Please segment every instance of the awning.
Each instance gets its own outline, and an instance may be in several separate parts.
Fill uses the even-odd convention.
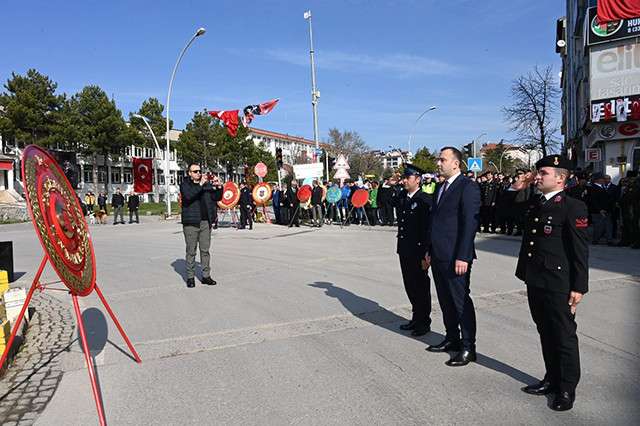
[[[13,168],[13,160],[0,160],[0,170],[12,170]]]

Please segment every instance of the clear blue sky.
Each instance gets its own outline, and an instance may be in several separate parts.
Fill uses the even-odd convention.
[[[321,94],[319,109],[320,138],[325,139],[330,127],[358,131],[370,146],[383,149],[391,145],[406,148],[414,119],[429,105],[439,106],[418,123],[413,146],[439,147],[445,144],[460,145],[486,131],[490,140],[511,137],[499,109],[508,102],[511,79],[536,65],[559,67],[559,59],[554,50],[556,19],[564,14],[564,2],[556,0],[404,0],[370,0],[154,1],[67,1],[3,2],[1,7],[0,46],[0,80],[4,83],[12,71],[23,73],[30,67],[48,75],[59,84],[59,90],[71,94],[88,84],[98,84],[113,96],[125,116],[151,95],[165,103],[169,75],[180,50],[199,25],[207,28],[207,33],[196,41],[183,59],[173,90],[171,113],[176,128],[183,128],[197,109],[241,109],[246,105],[278,97],[282,100],[270,115],[256,118],[255,127],[308,137],[313,137],[310,92],[308,27],[302,12],[312,9],[318,85]]]

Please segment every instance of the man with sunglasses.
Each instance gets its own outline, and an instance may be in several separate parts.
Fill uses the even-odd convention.
[[[215,188],[202,176],[202,171],[199,164],[193,163],[188,166],[188,178],[184,180],[180,186],[182,205],[181,217],[186,245],[186,261],[187,287],[191,288],[195,287],[195,264],[196,250],[199,245],[200,255],[200,261],[202,268],[202,283],[208,285],[216,285],[216,281],[211,278],[210,258],[211,228],[215,221],[216,210],[215,205],[217,200],[221,199],[222,191],[220,185]]]

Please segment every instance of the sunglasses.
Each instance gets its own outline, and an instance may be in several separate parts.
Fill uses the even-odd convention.
[[[192,173],[201,173],[201,170],[199,169],[197,170],[191,170]]]

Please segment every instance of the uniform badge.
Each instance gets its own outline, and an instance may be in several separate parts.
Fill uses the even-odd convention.
[[[552,226],[548,225],[545,225],[543,229],[544,234],[546,235],[550,235],[552,231]]]
[[[412,202],[410,209],[411,207],[411,210],[415,209],[417,207],[417,203],[415,201],[413,204]]]
[[[586,218],[576,218],[576,220],[575,224],[576,228],[587,228],[588,226],[588,219]]]
[[[554,199],[554,202],[557,203],[561,202],[562,198],[559,194],[558,197],[557,195]]]
[[[559,161],[557,156],[554,157],[554,163],[552,163],[556,166],[560,165],[559,164]]]

